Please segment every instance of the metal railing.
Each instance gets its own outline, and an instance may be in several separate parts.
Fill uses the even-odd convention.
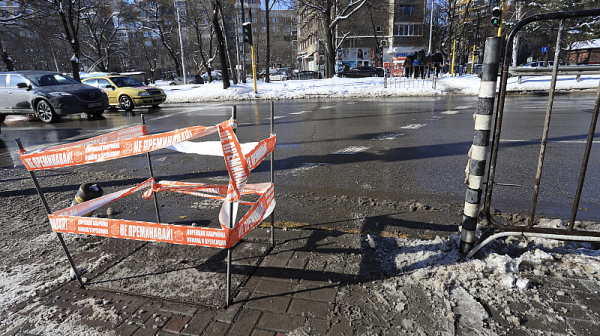
[[[551,75],[553,71],[553,67],[533,67],[529,68],[521,67],[513,67],[509,67],[509,72],[511,77],[518,76],[518,83],[521,84],[522,82],[522,77],[529,76],[544,76]],[[600,66],[558,66],[558,75],[566,75],[577,76],[577,81],[579,82],[582,75],[593,75],[600,74]]]
[[[493,225],[495,228],[506,232],[491,237],[487,241],[499,236],[506,235],[510,233],[528,236],[533,236],[563,240],[575,240],[600,241],[600,232],[579,230],[575,230],[575,222],[583,187],[598,117],[600,104],[600,84],[599,86],[589,130],[577,187],[569,223],[567,229],[559,229],[536,227],[534,221],[545,156],[555,91],[556,83],[559,70],[559,54],[561,50],[560,45],[564,31],[564,23],[566,19],[596,16],[600,16],[600,9],[595,9],[549,13],[533,15],[518,22],[509,33],[506,41],[502,67],[502,74],[496,112],[494,121],[492,145],[488,168],[487,181],[485,193],[484,215],[489,224]],[[530,23],[543,20],[560,20],[554,58],[554,63],[544,126],[531,205],[526,225],[519,226],[500,223],[491,213],[491,204],[495,180],[497,162],[507,89],[507,83],[510,71],[509,66],[512,42],[517,32]],[[484,242],[472,250],[467,256],[471,256],[480,249]]]

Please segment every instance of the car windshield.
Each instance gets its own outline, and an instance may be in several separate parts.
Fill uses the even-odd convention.
[[[25,75],[32,83],[38,86],[49,86],[58,85],[77,84],[81,84],[73,79],[67,76],[61,74],[55,73],[57,74],[29,74]]]
[[[143,84],[129,77],[111,77],[110,80],[118,87],[138,87],[143,86]]]

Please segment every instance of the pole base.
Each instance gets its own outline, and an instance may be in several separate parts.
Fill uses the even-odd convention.
[[[459,252],[464,255],[468,254],[473,248],[475,244],[476,243],[471,243],[465,242],[461,240],[459,246]]]

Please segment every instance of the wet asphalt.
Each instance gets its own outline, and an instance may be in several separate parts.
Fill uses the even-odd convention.
[[[426,238],[455,233],[460,222],[466,187],[464,183],[467,154],[473,140],[473,116],[477,103],[477,97],[442,96],[364,99],[321,99],[273,101],[277,139],[274,165],[277,206],[275,214],[276,226],[356,232],[385,232],[393,235]],[[0,137],[0,166],[24,169],[18,160],[14,139],[19,137],[27,150],[64,142],[78,140],[139,123],[143,114],[150,133],[157,133],[194,125],[213,125],[229,118],[235,104],[239,126],[237,133],[241,142],[258,141],[269,136],[271,102],[266,101],[169,104],[154,109],[140,108],[130,112],[109,109],[101,120],[92,120],[76,115],[62,118],[59,123],[47,125],[33,118],[9,117],[3,125]],[[496,186],[492,201],[493,207],[504,213],[528,214],[531,201],[547,100],[544,96],[511,96],[507,100],[495,182],[514,186]],[[557,96],[552,114],[550,134],[538,204],[538,216],[569,218],[578,179],[595,96],[589,93]],[[161,150],[151,154],[156,179],[168,179],[225,183],[227,174],[222,158],[197,156]],[[592,150],[577,219],[600,221],[600,151],[595,143]],[[129,184],[148,177],[147,158],[142,156],[73,168],[83,176],[91,170],[106,172],[106,184],[117,186],[112,174],[131,177],[120,182]],[[208,213],[188,214],[190,209],[217,213],[215,207],[166,195],[164,210],[168,222],[215,224],[214,220],[199,219]],[[271,178],[268,159],[251,174],[250,182],[266,182]],[[128,209],[137,208],[137,219],[153,220],[152,211],[131,202],[123,207]],[[176,198],[175,202],[168,202],[168,197]],[[209,140],[218,140],[213,134]]]

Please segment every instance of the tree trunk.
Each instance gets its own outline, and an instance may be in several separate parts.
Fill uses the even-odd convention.
[[[230,85],[229,81],[229,77],[227,63],[227,57],[223,33],[219,23],[219,10],[220,2],[217,0],[215,0],[213,4],[214,11],[213,20],[213,24],[215,31],[215,35],[217,39],[217,45],[220,58],[223,84],[223,89],[227,89]]]
[[[238,82],[236,74],[236,69],[234,69],[234,63],[231,56],[230,50],[228,46],[228,41],[229,43],[227,36],[223,36],[224,38],[224,46],[225,48],[228,61],[229,67],[231,70],[233,84],[237,86]],[[219,11],[223,28],[225,29],[225,25],[223,11],[222,7],[220,2],[218,3],[219,7]]]
[[[335,43],[333,31],[333,28],[330,27],[331,21],[331,10],[329,10],[324,13],[326,38],[326,78],[332,78],[335,74],[334,70],[335,64],[335,49],[334,47]]]
[[[7,52],[4,48],[1,41],[0,40],[1,57],[7,68],[7,71],[15,71],[12,59],[9,56]]]

